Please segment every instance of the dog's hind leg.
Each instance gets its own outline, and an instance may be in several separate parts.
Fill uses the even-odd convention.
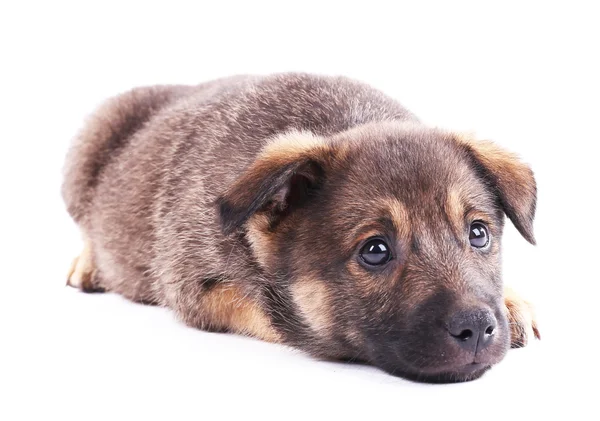
[[[73,260],[72,264],[67,277],[67,285],[80,289],[85,292],[103,292],[105,291],[104,287],[100,285],[100,278],[99,273],[95,265],[93,251],[91,241],[86,239],[83,250],[80,255]]]

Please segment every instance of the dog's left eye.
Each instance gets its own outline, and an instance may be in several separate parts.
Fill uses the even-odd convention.
[[[362,261],[369,266],[379,266],[384,264],[391,260],[391,254],[390,249],[386,242],[380,238],[373,238],[368,240],[361,249],[359,254]]]
[[[489,235],[487,227],[483,223],[479,222],[475,222],[471,224],[470,230],[469,237],[470,244],[474,247],[478,248],[482,248],[486,247],[489,243]]]

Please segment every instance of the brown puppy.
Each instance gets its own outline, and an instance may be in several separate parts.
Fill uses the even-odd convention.
[[[68,283],[85,291],[112,290],[134,301],[168,306],[186,323],[201,329],[236,332],[291,345],[318,357],[364,361],[401,376],[428,381],[462,381],[474,379],[503,358],[509,347],[525,345],[529,329],[537,332],[528,304],[513,294],[503,292],[499,254],[505,214],[531,244],[537,189],[531,170],[513,155],[488,142],[480,142],[454,133],[426,127],[396,101],[363,84],[348,79],[299,74],[282,74],[265,77],[235,77],[195,86],[161,86],[135,89],[110,100],[94,114],[75,142],[67,158],[63,195],[69,211],[83,232],[86,247],[71,269]]]

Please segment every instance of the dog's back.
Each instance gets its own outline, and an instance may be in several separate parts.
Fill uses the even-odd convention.
[[[109,99],[92,114],[75,140],[69,152],[64,170],[65,176],[62,191],[69,213],[79,223],[83,223],[93,199],[95,187],[99,182],[101,174],[108,163],[116,158],[118,151],[126,147],[133,136],[155,117],[177,101],[191,96],[201,94],[208,100],[220,91],[222,87],[231,85],[235,78],[220,80],[196,86],[170,85],[139,87]]]
[[[366,85],[344,78],[331,78],[297,74],[284,74],[267,77],[237,76],[213,81],[196,86],[168,85],[136,88],[110,99],[92,114],[73,144],[66,161],[64,182],[62,192],[70,214],[78,223],[84,223],[97,186],[107,165],[116,159],[119,151],[127,147],[133,137],[146,126],[152,127],[152,134],[168,136],[171,144],[221,142],[223,147],[211,147],[211,154],[251,159],[268,138],[291,128],[327,135],[367,122],[395,119],[415,119],[410,113],[394,101]],[[178,119],[182,112],[195,118],[190,121],[181,121],[181,126],[196,126],[198,137],[183,139],[173,135],[167,125],[152,124],[153,119]],[[151,148],[152,137],[144,140],[144,147]],[[240,164],[239,168],[229,168],[237,175],[245,166]],[[128,157],[122,156],[121,163]]]
[[[227,244],[218,227],[214,201],[251,163],[270,138],[290,130],[309,131],[317,135],[332,135],[354,126],[374,121],[414,119],[400,104],[369,86],[341,77],[325,77],[303,74],[281,74],[264,77],[238,76],[217,80],[196,86],[162,86],[138,88],[110,99],[94,113],[75,141],[67,158],[63,194],[69,212],[81,228],[87,241],[93,244],[93,258],[102,270],[95,273],[96,283],[111,283],[110,287],[137,301],[162,302],[164,294],[155,274],[169,272],[164,260],[180,261],[182,267],[190,258],[190,250],[172,240],[183,235],[182,231],[197,233],[201,243],[194,248],[203,256],[205,274],[221,273],[223,264],[220,257]],[[180,218],[189,217],[190,213],[195,213],[194,225]],[[233,253],[231,260],[244,261]]]

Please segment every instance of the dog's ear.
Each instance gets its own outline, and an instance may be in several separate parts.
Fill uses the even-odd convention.
[[[536,244],[533,229],[533,222],[535,214],[537,189],[534,175],[530,167],[519,160],[516,155],[500,147],[493,142],[476,140],[466,136],[458,136],[457,139],[459,143],[467,152],[474,163],[477,171],[486,179],[496,192],[504,211],[524,238],[532,244]]]
[[[321,138],[308,133],[298,132],[291,132],[276,138],[267,145],[250,166],[217,201],[221,225],[224,234],[228,235],[240,228],[255,214],[261,213],[267,216],[270,223],[273,227],[284,217],[305,203],[320,185],[325,177],[326,169],[333,156],[333,149]]]

